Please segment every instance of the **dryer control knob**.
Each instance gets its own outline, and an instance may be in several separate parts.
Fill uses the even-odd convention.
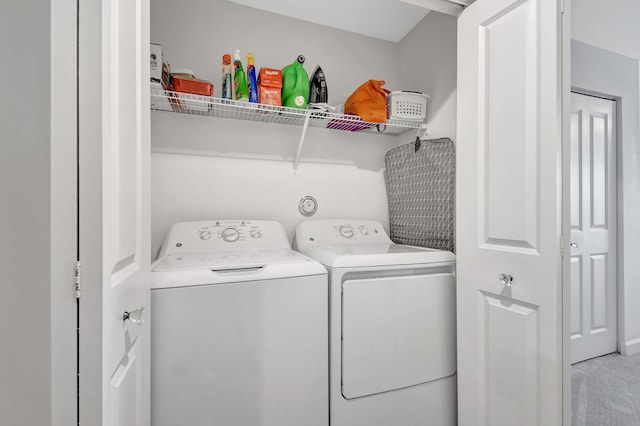
[[[208,240],[210,238],[211,234],[212,233],[208,230],[204,230],[199,233],[199,235],[200,239],[204,240]]]
[[[238,230],[234,228],[227,228],[223,230],[222,235],[223,240],[227,242],[234,242],[238,240],[240,236],[240,234]]]
[[[249,231],[250,236],[253,238],[260,238],[261,236],[261,232],[257,229],[254,228]]]
[[[342,236],[346,238],[350,238],[353,237],[354,234],[353,229],[351,226],[345,225],[347,226],[341,226],[339,229],[339,231]]]
[[[367,234],[368,236],[369,231],[367,227],[364,226],[360,228],[360,230],[361,234],[366,236]]]

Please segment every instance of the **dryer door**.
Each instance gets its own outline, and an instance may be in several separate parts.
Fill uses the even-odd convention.
[[[455,344],[455,287],[453,274],[448,273],[409,276],[346,280],[343,284],[342,309],[342,391],[344,398],[351,399],[420,384],[452,375],[456,369]]]

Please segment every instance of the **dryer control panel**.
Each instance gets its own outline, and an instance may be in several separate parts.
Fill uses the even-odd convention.
[[[174,224],[167,233],[160,252],[159,259],[170,253],[208,252],[250,249],[255,250],[284,248],[289,250],[291,247],[284,228],[279,222],[273,221],[243,220],[212,220],[208,221],[181,222]]]
[[[296,233],[296,242],[298,247],[305,246],[332,245],[358,245],[369,244],[392,243],[381,223],[377,221],[367,220],[308,220],[297,226]]]

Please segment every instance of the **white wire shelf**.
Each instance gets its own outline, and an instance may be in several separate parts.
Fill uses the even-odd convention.
[[[362,133],[395,135],[400,134],[410,129],[419,129],[422,123],[409,121],[390,120],[385,123],[376,123],[363,121],[358,116],[276,106],[272,106],[197,95],[152,89],[151,94],[151,109],[156,110],[172,111],[180,113],[205,116],[300,126],[304,125],[305,117],[310,116],[309,127],[314,127]]]
[[[194,115],[279,124],[302,127],[302,134],[297,151],[294,168],[297,167],[307,127],[324,128],[340,131],[359,133],[387,135],[399,135],[411,129],[415,129],[419,132],[427,127],[422,123],[413,121],[389,120],[384,123],[366,122],[357,116],[312,110],[258,104],[170,91],[155,88],[151,88],[151,110],[166,111]]]

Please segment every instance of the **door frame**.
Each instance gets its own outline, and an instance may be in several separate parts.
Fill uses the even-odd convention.
[[[563,252],[560,293],[561,297],[562,335],[562,414],[562,426],[568,426],[572,424],[571,356],[571,308],[570,256],[563,253],[570,253],[570,199],[568,195],[570,183],[571,107],[572,56],[571,47],[571,20],[572,0],[560,0],[560,5],[562,12],[562,91],[559,95],[562,105],[563,118],[562,123],[562,143],[560,147],[562,161],[560,167],[562,167],[561,175],[562,179],[561,188],[562,199],[560,216],[561,220],[561,254]]]
[[[101,190],[95,190],[102,188],[103,170],[102,78],[103,54],[103,6],[101,0],[80,1],[78,12],[80,24],[78,32],[78,136],[80,141],[78,150],[79,198],[78,230],[79,258],[82,263],[82,292],[79,322],[80,333],[78,362],[79,366],[79,395],[78,420],[82,425],[102,424],[102,407],[103,403],[102,380],[103,311],[102,306],[103,294],[103,254],[102,250],[103,236],[103,195]]]
[[[622,151],[621,147],[622,125],[622,97],[608,94],[571,85],[571,93],[598,98],[615,102],[615,108],[614,139],[616,146],[616,180],[615,184],[616,200],[616,228],[615,232],[616,238],[616,279],[615,283],[616,289],[616,322],[617,326],[616,333],[616,348],[619,353],[622,349],[622,345],[624,341],[624,306],[623,301],[624,293],[624,289],[622,269],[622,264],[624,257],[624,251],[622,228],[621,224],[624,217],[624,209],[622,203],[622,188],[623,184],[622,179],[622,163],[621,159]],[[569,299],[569,304],[564,306],[571,312],[571,299]],[[566,141],[570,144],[570,140]]]
[[[58,426],[77,424],[78,389],[77,384],[77,364],[78,358],[77,333],[78,321],[77,314],[78,302],[74,289],[74,270],[77,253],[78,220],[77,211],[77,160],[77,46],[77,0],[55,0],[51,2],[50,16],[51,20],[50,37],[51,48],[50,67],[50,127],[51,131],[50,150],[50,242],[51,246],[50,273],[50,324],[51,406],[51,425]]]
[[[96,84],[95,76],[100,76],[102,67],[101,48],[102,15],[100,1],[83,2],[79,12],[81,21],[87,24],[79,31],[82,42],[79,47],[80,67],[85,69],[80,73],[78,90],[83,94],[79,101],[79,109],[92,117],[80,125],[79,132],[85,149],[79,155],[82,176],[90,176],[93,182],[101,182],[102,175],[101,152],[101,86]],[[80,343],[80,390],[82,399],[80,409],[80,414],[83,424],[100,424],[102,416],[101,363],[102,333],[102,264],[88,262],[83,265],[83,307],[79,324],[83,330],[83,338]],[[101,215],[88,215],[89,211],[102,211],[101,194],[90,193],[86,185],[81,185],[79,194],[81,206],[88,206],[90,209],[80,209],[80,244],[90,259],[101,259],[102,219]],[[563,390],[564,424],[571,425],[571,405],[569,352],[570,348],[570,291],[568,256],[564,258],[563,279],[564,359]],[[564,106],[563,147],[559,147],[565,155],[569,140],[569,124],[567,119],[570,108],[570,43],[570,0],[565,0],[563,20],[564,45],[563,54],[563,69],[565,88],[560,96]],[[564,251],[568,253],[568,204],[563,200],[563,221]],[[564,155],[562,177],[568,179],[568,156]],[[617,120],[616,127],[620,125],[621,120]],[[618,101],[616,109],[621,108]]]

